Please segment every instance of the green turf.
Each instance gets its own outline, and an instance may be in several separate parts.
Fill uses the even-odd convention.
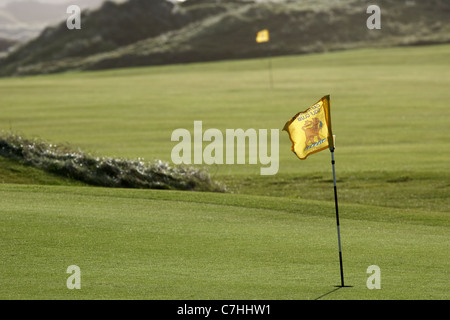
[[[4,184],[5,183],[40,185],[40,184],[51,185],[74,185],[78,186],[83,185],[83,183],[64,177],[59,176],[52,174],[47,173],[41,170],[28,166],[23,165],[13,160],[5,158],[0,156],[0,183]]]
[[[99,72],[6,79],[0,79],[0,100],[2,107],[0,128],[58,143],[65,143],[99,155],[152,158],[170,161],[170,154],[175,143],[170,141],[172,131],[177,128],[186,128],[193,131],[193,120],[203,120],[203,129],[250,128],[281,128],[290,117],[314,103],[325,94],[331,94],[333,130],[337,137],[336,159],[341,171],[408,170],[441,172],[448,169],[449,148],[448,121],[450,114],[448,107],[450,78],[450,45],[414,48],[370,49],[312,55],[272,58],[274,89],[270,91],[266,59],[128,69]],[[304,174],[311,171],[322,171],[329,159],[328,155],[317,155],[314,161],[299,162],[291,153],[289,140],[285,132],[280,132],[280,173],[293,173]],[[247,176],[249,167],[233,165],[216,167],[217,174],[243,173]],[[258,174],[260,166],[251,166],[250,171]]]
[[[0,298],[101,299],[119,298],[176,299],[448,299],[448,278],[450,187],[449,181],[450,137],[448,128],[450,92],[450,45],[361,50],[322,54],[272,58],[274,89],[269,88],[267,59],[261,59],[16,78],[0,79],[0,129],[60,144],[65,143],[94,155],[169,160],[174,143],[169,140],[175,128],[193,129],[193,120],[203,120],[203,128],[281,129],[290,117],[314,103],[325,94],[331,94],[333,131],[337,138],[336,161],[346,279],[353,288],[344,288],[329,294],[340,281],[330,159],[328,150],[300,162],[291,151],[286,132],[280,132],[280,170],[276,176],[259,176],[260,165],[215,165],[207,168],[213,177],[228,184],[231,194],[219,194],[111,189],[75,186],[73,182],[24,167],[5,159],[0,159],[1,225]],[[66,268],[73,264],[80,266],[82,273],[82,290],[66,289]],[[368,290],[366,268],[377,264],[381,269],[382,290]]]
[[[32,298],[85,299],[316,299],[329,292],[339,283],[339,269],[333,204],[329,202],[294,200],[267,197],[181,192],[108,189],[86,187],[32,186],[1,185],[0,190],[2,200],[1,229],[2,275],[1,298],[27,299]],[[448,222],[444,213],[432,213],[428,216],[419,211],[391,209],[356,205],[343,205],[342,232],[346,283],[353,286],[327,295],[326,299],[448,299]],[[66,288],[66,267],[74,264],[80,266],[82,289],[73,291]],[[367,267],[374,264],[381,268],[381,290],[370,290],[366,288]]]

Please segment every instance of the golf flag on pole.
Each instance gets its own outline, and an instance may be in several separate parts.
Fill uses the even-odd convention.
[[[259,43],[268,42],[269,40],[269,31],[266,29],[265,29],[258,32],[256,38],[256,42]]]
[[[283,129],[288,132],[292,145],[291,150],[296,154],[298,158],[302,160],[306,159],[308,155],[324,150],[328,148],[333,149],[334,145],[331,123],[330,108],[330,96],[326,95],[315,104],[304,111],[298,113],[288,121],[286,123]]]
[[[304,111],[298,113],[288,121],[286,123],[283,129],[288,132],[292,145],[291,149],[302,161],[309,155],[323,150],[329,148],[331,153],[335,202],[337,228],[339,252],[340,271],[341,279],[341,287],[345,287],[344,282],[343,264],[341,244],[338,203],[335,168],[334,152],[335,148],[334,143],[334,138],[331,127],[330,102],[330,95],[325,96],[312,106]]]

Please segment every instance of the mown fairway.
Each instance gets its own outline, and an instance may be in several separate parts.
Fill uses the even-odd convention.
[[[203,128],[281,129],[290,117],[314,103],[325,94],[331,94],[333,132],[337,138],[336,161],[346,282],[354,287],[331,292],[340,280],[330,158],[329,151],[323,151],[300,162],[291,151],[287,134],[280,131],[279,172],[273,176],[259,176],[260,165],[216,165],[208,168],[213,177],[226,183],[232,193],[216,194],[143,190],[122,190],[87,187],[0,159],[0,203],[1,253],[0,298],[151,299],[405,299],[448,299],[450,182],[449,102],[450,98],[450,45],[362,50],[313,55],[272,58],[274,87],[270,89],[266,59],[143,68],[6,79],[0,79],[0,129],[78,147],[95,155],[169,160],[174,143],[170,141],[172,131],[178,128],[193,130],[193,120],[203,120]],[[68,290],[66,268],[74,263],[82,270],[82,290]],[[381,290],[368,290],[366,268],[377,264],[381,270]]]

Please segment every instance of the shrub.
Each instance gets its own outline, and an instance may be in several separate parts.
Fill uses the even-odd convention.
[[[187,166],[172,166],[158,159],[152,162],[145,162],[140,159],[133,160],[104,157],[94,157],[81,151],[76,152],[67,146],[51,144],[37,139],[29,140],[15,134],[5,134],[0,137],[0,155],[49,172],[81,181],[90,185],[109,187],[127,188],[168,189],[202,191],[225,192],[226,188],[222,185],[212,180],[207,172],[198,168]]]

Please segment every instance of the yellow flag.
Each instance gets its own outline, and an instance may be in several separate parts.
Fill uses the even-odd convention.
[[[334,148],[333,136],[331,127],[330,106],[330,96],[326,95],[315,104],[304,111],[298,113],[288,121],[286,123],[283,129],[288,132],[292,145],[291,149],[302,161],[309,155],[321,151],[327,148]]]
[[[269,40],[269,31],[266,29],[265,29],[258,32],[256,38],[256,42],[259,43],[268,42]]]

